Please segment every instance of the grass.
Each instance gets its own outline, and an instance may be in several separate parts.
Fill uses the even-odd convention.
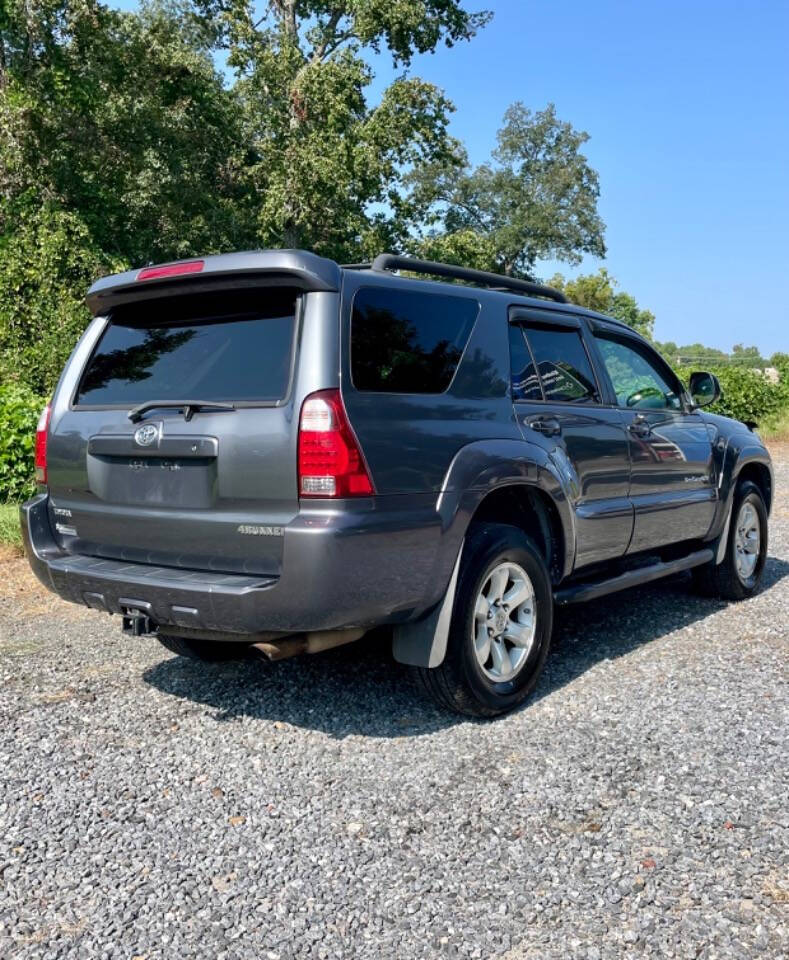
[[[0,504],[0,544],[12,547],[21,550],[22,544],[18,513],[18,505],[14,503],[7,503],[5,504]]]
[[[767,441],[789,441],[789,410],[785,410],[776,416],[765,420],[759,431],[760,435]]]

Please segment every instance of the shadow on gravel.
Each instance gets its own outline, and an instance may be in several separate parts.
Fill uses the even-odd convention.
[[[320,655],[305,656],[272,664],[248,661],[226,664],[203,664],[180,657],[166,659],[144,672],[143,680],[163,692],[216,708],[215,721],[229,722],[241,716],[283,722],[340,738],[351,735],[390,738],[428,734],[469,720],[440,711],[421,695],[411,682],[408,669],[392,660],[387,634],[379,630],[358,643]],[[727,607],[724,603],[693,595],[688,574],[651,586],[615,594],[596,602],[557,610],[553,650],[533,697],[521,709],[526,710],[537,700],[560,689],[603,660],[613,660]],[[789,574],[789,564],[771,556],[766,564],[763,590],[768,590]]]

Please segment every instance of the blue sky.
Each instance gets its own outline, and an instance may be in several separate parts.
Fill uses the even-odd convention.
[[[487,160],[507,106],[518,99],[534,110],[553,100],[560,117],[592,135],[585,152],[601,178],[600,212],[607,226],[607,260],[586,259],[579,269],[562,264],[540,264],[540,274],[590,272],[604,264],[626,290],[657,315],[656,338],[684,343],[700,341],[729,351],[734,343],[757,344],[765,354],[789,349],[789,0],[685,0],[586,0],[465,0],[467,9],[489,8],[495,13],[493,22],[470,43],[416,58],[410,71],[441,86],[456,106],[451,132],[466,143],[473,163]],[[392,77],[389,57],[381,56],[376,65],[379,87]]]
[[[452,132],[465,142],[475,163],[487,159],[506,106],[517,99],[536,110],[553,100],[560,117],[591,134],[585,152],[601,177],[600,211],[607,226],[607,267],[621,285],[657,315],[656,337],[683,343],[699,341],[728,350],[737,342],[756,343],[765,353],[789,349],[789,1],[745,2],[726,0],[632,0],[494,0],[474,6],[467,0],[468,10],[485,6],[495,12],[494,21],[469,44],[417,59],[412,70],[443,87],[457,107]],[[546,263],[540,269],[547,277],[557,268],[570,275],[578,269]],[[580,271],[596,270],[603,262],[588,257]]]

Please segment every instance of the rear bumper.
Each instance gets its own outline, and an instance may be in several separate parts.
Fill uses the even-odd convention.
[[[441,525],[434,506],[409,504],[401,509],[377,509],[355,512],[334,511],[300,516],[286,528],[281,576],[273,577],[194,571],[71,554],[61,548],[51,532],[47,494],[40,494],[19,508],[26,554],[35,574],[44,585],[65,600],[119,615],[126,607],[145,611],[159,626],[239,634],[311,632],[401,622],[418,616],[438,601],[427,585],[441,583],[444,564],[440,555]]]

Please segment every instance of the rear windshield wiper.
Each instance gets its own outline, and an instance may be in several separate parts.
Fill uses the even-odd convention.
[[[194,400],[164,401],[150,400],[135,407],[128,413],[128,418],[133,422],[138,422],[149,409],[166,408],[184,409],[184,417],[186,421],[190,420],[195,412],[205,409],[215,410],[232,411],[236,409],[234,404],[219,402]]]

